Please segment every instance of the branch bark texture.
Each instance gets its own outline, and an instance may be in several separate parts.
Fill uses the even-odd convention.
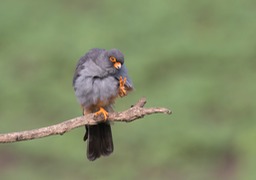
[[[26,131],[14,132],[2,134],[0,134],[0,143],[6,143],[22,141],[35,139],[53,135],[62,135],[67,132],[78,127],[86,125],[94,125],[105,120],[104,119],[103,117],[96,117],[95,118],[93,114],[89,114],[84,116],[78,117],[65,121],[61,123],[49,126],[31,130]],[[143,108],[146,103],[146,99],[142,98],[133,106],[129,109],[121,112],[117,112],[109,113],[108,120],[108,121],[131,122],[135,120],[139,119],[147,115],[158,113],[170,114],[172,113],[170,109],[164,108]]]

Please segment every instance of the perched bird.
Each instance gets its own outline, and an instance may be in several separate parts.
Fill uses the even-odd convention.
[[[81,106],[83,110],[83,115],[94,113],[95,116],[103,115],[105,120],[103,123],[99,123],[96,125],[85,125],[86,131],[84,137],[84,141],[88,140],[87,141],[87,158],[92,161],[102,156],[107,156],[112,153],[114,148],[113,143],[111,129],[109,122],[107,120],[108,112],[113,112],[112,106],[115,100],[118,96],[122,97],[126,95],[127,93],[133,89],[133,86],[131,80],[128,76],[127,70],[124,64],[124,56],[119,50],[115,49],[107,50],[103,49],[93,48],[82,57],[81,57],[77,64],[73,79],[73,85],[77,99]]]

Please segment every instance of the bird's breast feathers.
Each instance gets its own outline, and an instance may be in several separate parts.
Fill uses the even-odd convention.
[[[75,84],[76,92],[75,92],[77,97],[80,102],[81,105],[86,106],[92,104],[97,104],[99,101],[104,102],[107,104],[110,99],[113,99],[113,97],[117,96],[118,92],[118,81],[112,76],[108,76],[103,78],[96,76],[82,76],[78,77]]]

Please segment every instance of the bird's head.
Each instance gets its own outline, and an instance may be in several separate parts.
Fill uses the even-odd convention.
[[[124,55],[117,49],[112,49],[108,51],[107,52],[107,56],[108,60],[112,63],[112,66],[116,69],[120,69],[124,63]]]
[[[124,55],[117,49],[112,49],[110,50],[102,50],[98,52],[97,51],[98,55],[99,56],[95,59],[95,63],[104,71],[109,74],[115,74],[121,69],[123,64],[124,64]],[[95,51],[96,51],[96,49],[92,50]]]

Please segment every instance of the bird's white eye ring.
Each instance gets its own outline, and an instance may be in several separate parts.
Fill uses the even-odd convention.
[[[111,62],[115,63],[116,62],[116,58],[114,56],[110,56],[109,58]]]

